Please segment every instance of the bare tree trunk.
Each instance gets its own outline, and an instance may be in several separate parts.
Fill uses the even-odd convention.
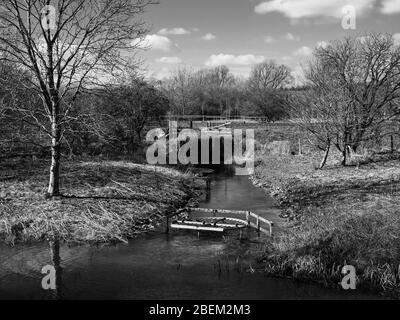
[[[321,171],[324,167],[326,165],[330,150],[331,146],[329,145],[328,145],[325,151],[325,154],[323,159],[320,165],[320,166]]]
[[[51,162],[49,183],[47,195],[50,197],[58,196],[60,194],[59,187],[60,165],[60,132],[58,120],[58,106],[55,104],[53,104],[53,113],[51,121],[52,128],[51,151],[51,158],[52,156]]]
[[[342,166],[346,166],[347,164],[347,149],[346,147],[344,151],[342,151],[343,157]]]
[[[343,143],[343,148],[342,153],[343,157],[342,166],[346,166],[347,164],[348,155],[349,137],[348,129],[346,128],[344,132]]]

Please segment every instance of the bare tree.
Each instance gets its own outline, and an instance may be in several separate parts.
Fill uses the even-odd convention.
[[[292,120],[311,135],[310,143],[320,150],[324,151],[324,155],[319,167],[322,170],[327,162],[329,154],[334,143],[337,142],[339,132],[343,132],[345,123],[348,123],[349,110],[348,108],[349,102],[344,96],[340,87],[335,87],[330,78],[325,80],[333,86],[327,91],[320,87],[305,88],[296,92],[292,93],[289,105],[289,112]],[[312,72],[317,72],[314,68]]]
[[[123,129],[123,133],[126,141],[128,152],[134,153],[136,145],[141,143],[143,131],[145,127],[152,119],[156,119],[165,115],[169,108],[169,103],[167,97],[153,85],[148,83],[140,78],[131,78],[129,82],[109,89],[105,101],[110,111],[105,114],[113,114],[115,119]]]
[[[175,105],[179,110],[182,115],[185,115],[188,111],[189,106],[190,102],[190,96],[189,98],[190,90],[191,80],[193,72],[186,68],[179,68],[175,73],[169,81],[168,85],[170,93],[173,95],[173,99],[170,101],[175,101]]]
[[[60,195],[59,182],[61,143],[63,139],[65,124],[70,121],[69,114],[78,95],[84,87],[100,81],[105,81],[112,75],[122,71],[127,66],[132,66],[132,54],[139,45],[139,40],[146,31],[144,23],[137,18],[153,0],[2,0],[0,4],[0,46],[1,58],[32,74],[31,86],[40,95],[44,108],[30,112],[24,110],[50,138],[52,158],[48,191],[49,196]]]
[[[399,111],[394,105],[400,97],[400,48],[394,45],[393,37],[388,34],[370,34],[360,38],[348,38],[325,48],[318,49],[315,56],[326,66],[325,70],[336,80],[338,85],[344,89],[343,94],[350,99],[349,121],[343,133],[341,149],[347,149],[348,145],[355,151],[363,141],[369,140],[375,135],[380,133],[383,126],[398,116]],[[313,81],[318,83],[318,75],[314,74],[317,78]]]
[[[314,53],[314,60],[310,62],[306,74],[308,81],[309,89],[306,96],[293,102],[294,107],[298,102],[301,106],[294,114],[312,134],[319,140],[323,137],[325,147],[332,143],[343,155],[343,165],[346,165],[349,147],[354,151],[364,142],[385,134],[385,128],[398,118],[400,111],[399,107],[400,93],[400,47],[395,45],[392,35],[387,34],[370,34],[363,37],[351,38],[334,42],[323,48],[317,48]]]
[[[24,114],[20,113],[16,110],[31,109],[30,107],[39,101],[38,96],[32,96],[33,91],[29,89],[29,82],[31,78],[28,72],[17,68],[13,65],[4,62],[0,62],[0,144],[1,150],[7,152],[0,158],[7,158],[17,156],[17,152],[22,149],[26,149],[27,146],[40,145],[40,135],[35,124],[30,121],[32,117],[28,117]]]
[[[205,85],[208,89],[209,95],[213,97],[215,101],[218,101],[219,107],[219,114],[222,116],[224,112],[224,105],[226,110],[228,109],[229,100],[228,93],[234,84],[235,83],[235,79],[227,66],[218,66],[211,69],[207,69],[202,72],[205,74]]]
[[[251,72],[248,82],[248,96],[255,106],[258,114],[265,116],[270,120],[277,118],[280,118],[285,114],[286,98],[282,90],[292,83],[293,79],[290,69],[284,65],[279,65],[273,61],[266,61],[254,66]]]
[[[233,84],[235,80],[228,67],[224,66],[219,66],[212,69],[207,69],[205,70],[206,80],[209,85],[212,85],[222,89]]]
[[[279,65],[272,61],[267,61],[261,63],[254,66],[251,72],[249,80],[249,88],[254,92],[262,92],[266,90],[273,89],[281,89],[288,85],[292,82],[292,78],[290,69],[284,65]]]
[[[196,71],[186,68],[180,68],[173,74],[171,78],[166,80],[163,85],[168,94],[170,100],[179,114],[186,115],[195,112],[204,114],[207,107],[211,100],[215,101],[219,108],[219,110],[211,110],[214,112],[222,114],[223,107],[226,102],[225,91],[234,84],[234,77],[226,66],[220,66],[210,69],[201,69]]]

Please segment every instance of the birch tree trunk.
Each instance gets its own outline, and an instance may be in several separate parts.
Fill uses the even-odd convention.
[[[53,102],[52,111],[51,122],[51,131],[52,135],[51,144],[51,161],[49,183],[47,195],[50,197],[58,196],[60,193],[59,179],[60,177],[60,135],[59,118],[58,114],[59,112],[59,108],[58,104]]]

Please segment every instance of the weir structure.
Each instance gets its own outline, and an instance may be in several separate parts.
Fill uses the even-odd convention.
[[[199,232],[210,232],[223,233],[228,231],[237,230],[241,231],[246,228],[255,229],[260,237],[261,233],[272,237],[272,232],[273,222],[266,219],[250,211],[231,210],[219,209],[195,208],[186,208],[167,218],[167,234],[171,229],[182,230],[191,230]],[[185,212],[189,215],[187,219],[180,219],[175,217]]]

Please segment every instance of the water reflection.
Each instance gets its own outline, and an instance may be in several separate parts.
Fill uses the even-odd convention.
[[[50,250],[50,254],[55,270],[55,280],[56,288],[53,293],[55,299],[60,300],[62,299],[62,274],[63,270],[61,266],[60,245],[60,241],[58,240],[54,240],[56,241],[50,241],[49,244]]]

